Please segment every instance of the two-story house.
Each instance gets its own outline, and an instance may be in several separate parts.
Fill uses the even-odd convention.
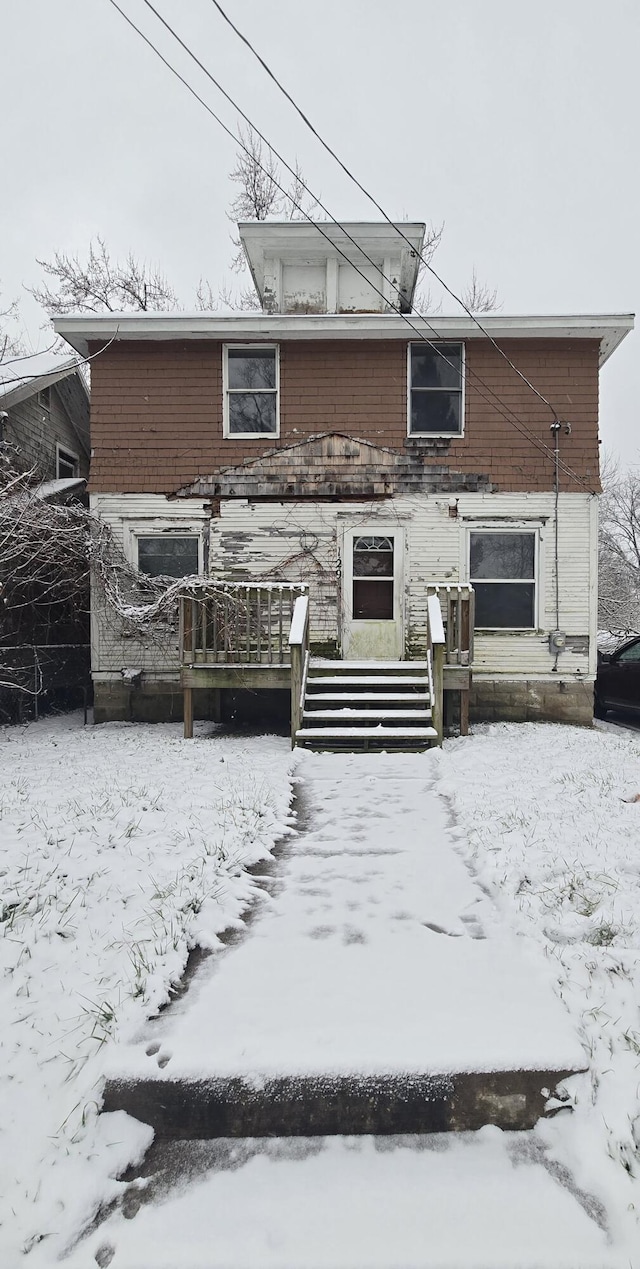
[[[96,603],[93,626],[95,718],[172,717],[181,709],[181,688],[194,689],[204,711],[212,704],[204,689],[258,690],[286,687],[288,610],[283,618],[283,583],[310,596],[310,670],[324,671],[324,715],[334,712],[339,660],[370,681],[359,708],[401,713],[402,694],[381,668],[425,667],[439,638],[430,596],[437,595],[446,627],[445,688],[460,688],[473,718],[591,720],[596,653],[599,370],[633,325],[631,316],[545,316],[421,317],[412,311],[424,225],[312,224],[247,223],[238,229],[263,309],[229,315],[172,313],[63,317],[54,327],[80,354],[94,354],[92,381],[91,505],[110,525],[132,564],[145,572],[175,576],[200,573],[218,581],[214,619],[183,612],[182,651],[159,657]],[[229,614],[242,595],[244,618]],[[207,660],[217,667],[212,677],[203,672]],[[336,658],[334,675],[321,663]]]

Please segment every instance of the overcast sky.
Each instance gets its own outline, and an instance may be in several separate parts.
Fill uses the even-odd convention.
[[[434,264],[455,291],[465,286],[473,270],[498,290],[504,313],[624,313],[636,310],[640,285],[638,63],[640,59],[640,4],[633,0],[405,0],[220,0],[346,164],[393,217],[445,223],[444,236]],[[162,268],[188,308],[201,275],[216,285],[231,279],[228,205],[235,191],[227,176],[235,161],[235,145],[129,27],[108,0],[1,0],[2,93],[0,278],[5,299],[19,295],[31,339],[39,340],[37,312],[22,287],[41,280],[35,257],[50,258],[56,249],[85,254],[91,237],[101,233],[115,256],[131,251]],[[299,160],[307,181],[337,219],[377,219],[374,209],[329,158],[219,15],[211,0],[154,0],[154,4],[286,158]],[[629,463],[640,463],[636,404],[640,390],[637,336],[633,333],[613,356],[602,373],[601,429],[605,445]],[[160,26],[142,0],[118,0],[234,131],[238,122],[233,110]]]

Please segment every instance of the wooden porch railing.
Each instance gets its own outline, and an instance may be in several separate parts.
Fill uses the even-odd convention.
[[[445,664],[450,665],[469,666],[473,663],[474,645],[475,596],[473,588],[469,583],[439,583],[427,586],[427,595],[437,597],[441,604],[445,634]]]
[[[200,593],[189,593],[179,596],[180,636],[180,657],[182,670],[185,738],[193,737],[193,686],[217,686],[225,670],[240,671],[256,675],[256,686],[276,686],[291,682],[292,696],[292,722],[295,714],[294,699],[299,700],[302,683],[301,676],[304,665],[304,652],[308,647],[308,587],[306,583],[238,583],[211,580],[203,584]]]
[[[308,595],[296,598],[289,636],[289,643],[291,663],[291,745],[295,747],[296,733],[302,724],[309,660],[309,602]]]
[[[445,636],[439,599],[434,593],[427,596],[427,662],[433,726],[437,730],[438,745],[442,745],[443,737],[443,699],[444,687],[443,676],[445,649]]]
[[[472,586],[467,583],[439,583],[427,586],[427,643],[429,649],[430,631],[437,623],[437,616],[440,615],[440,626],[443,630],[443,641],[441,649],[433,649],[432,656],[434,667],[434,691],[439,700],[435,708],[442,708],[444,690],[460,692],[460,735],[467,735],[469,728],[469,703],[474,650],[475,594]],[[439,737],[443,718],[439,716]],[[438,725],[434,712],[434,727]],[[439,679],[435,668],[439,667]]]
[[[247,665],[288,665],[290,661],[289,634],[296,600],[307,593],[308,585],[281,583],[236,583],[219,581],[210,584],[201,596],[185,595],[180,597],[180,634],[181,664],[188,665],[242,664]]]

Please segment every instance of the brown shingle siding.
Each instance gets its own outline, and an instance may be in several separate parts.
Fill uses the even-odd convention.
[[[280,345],[280,437],[233,441],[222,436],[222,344],[213,341],[116,343],[92,363],[92,441],[94,452],[91,483],[93,492],[171,492],[195,479],[321,432],[338,430],[406,453],[407,399],[407,345],[401,341],[330,341],[295,341]],[[446,465],[466,473],[482,473],[503,491],[545,490],[553,486],[553,462],[517,430],[524,427],[552,450],[551,412],[526,386],[486,340],[468,341],[465,434],[432,451],[428,444],[418,447],[426,465]],[[597,477],[598,341],[521,340],[504,341],[505,352],[572,427],[571,436],[561,435],[561,458],[593,486]],[[562,489],[575,490],[581,486],[563,476]]]

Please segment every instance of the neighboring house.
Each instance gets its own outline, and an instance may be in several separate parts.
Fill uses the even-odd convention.
[[[89,391],[76,359],[66,361],[47,353],[5,360],[0,367],[0,478],[7,472],[14,492],[1,502],[1,536],[9,548],[21,538],[11,517],[17,517],[24,529],[25,516],[32,519],[40,499],[57,504],[83,496],[90,462]],[[66,588],[52,576],[43,551],[32,570],[28,558],[22,563],[14,553],[4,551],[0,568],[0,585],[3,589],[0,629],[0,719],[12,719],[56,705],[61,707],[85,703],[90,686],[89,665],[88,593],[84,605],[79,595],[70,598]],[[55,516],[42,516],[43,525],[55,524]],[[18,483],[11,478],[16,472],[24,475]]]
[[[37,354],[29,357],[5,361],[0,367],[0,442],[20,469],[33,468],[43,480],[61,479],[87,479],[89,472],[90,450],[89,413],[89,394],[86,382],[76,359],[63,361],[49,354]]]
[[[297,223],[241,225],[240,236],[262,304],[262,313],[69,316],[55,320],[56,330],[83,356],[111,344],[93,360],[91,505],[111,526],[131,562],[147,572],[178,576],[199,572],[224,582],[206,621],[183,605],[183,687],[285,687],[282,633],[282,581],[310,588],[310,653],[349,662],[358,676],[370,661],[423,663],[442,636],[429,594],[437,590],[446,624],[445,688],[460,688],[474,718],[591,720],[596,648],[599,369],[634,325],[630,316],[482,316],[482,331],[470,317],[410,317],[424,226],[399,225],[410,245],[386,225],[313,226]],[[93,624],[93,669],[96,719],[175,716],[182,704],[179,651],[158,654],[95,603]],[[247,596],[245,615],[221,618],[223,594]]]

